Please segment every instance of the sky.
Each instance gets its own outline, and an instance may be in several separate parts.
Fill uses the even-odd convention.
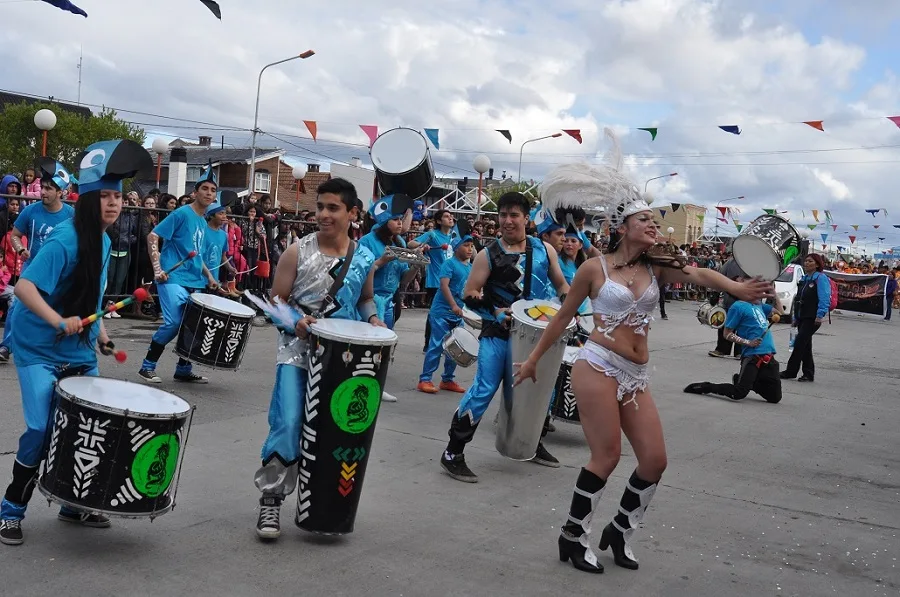
[[[523,152],[522,178],[538,180],[556,164],[604,159],[604,126],[615,130],[625,153],[628,172],[640,187],[652,177],[679,172],[647,185],[657,204],[690,203],[707,206],[706,226],[714,225],[719,202],[737,209],[719,229],[734,234],[734,219],[746,224],[766,208],[783,210],[798,227],[816,223],[810,210],[817,209],[822,225],[810,233],[847,246],[850,233],[869,251],[900,245],[900,206],[897,200],[900,129],[885,117],[900,115],[900,84],[893,59],[900,51],[900,3],[887,0],[821,1],[721,0],[493,0],[456,0],[441,2],[332,0],[328,5],[287,0],[220,0],[223,18],[220,22],[197,0],[75,0],[90,15],[86,20],[41,2],[0,0],[0,18],[7,25],[0,49],[0,89],[72,100],[78,95],[78,56],[84,50],[81,102],[118,108],[120,117],[143,125],[149,136],[210,137],[237,146],[249,146],[258,74],[263,65],[314,48],[316,56],[267,69],[262,82],[259,147],[284,147],[291,163],[368,161],[368,141],[359,124],[376,125],[382,131],[398,126],[440,129],[440,149],[431,152],[438,173],[476,178],[471,160],[481,152],[490,157],[496,176],[517,176],[521,142],[568,129],[581,129],[583,144],[567,136],[528,143]],[[302,120],[318,122],[318,142],[313,142]],[[739,125],[740,136],[722,132],[718,125]],[[637,127],[659,127],[656,141]],[[510,129],[514,141],[510,145],[495,129]],[[824,120],[824,132],[801,123]],[[838,230],[824,224],[826,208]],[[872,217],[864,209],[888,209]]]

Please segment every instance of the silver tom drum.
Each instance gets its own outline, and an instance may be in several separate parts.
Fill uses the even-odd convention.
[[[550,321],[558,312],[558,305],[544,300],[519,300],[512,305],[512,320],[503,389],[503,397],[499,413],[495,445],[501,455],[514,460],[529,460],[535,455],[549,407],[552,394],[567,343],[576,327],[574,319],[568,322],[564,333],[557,338],[540,360],[536,374],[537,382],[527,380],[513,388],[513,368],[511,364],[525,361],[540,339]]]
[[[377,137],[370,150],[370,156],[376,173],[376,177],[381,192],[386,195],[402,193],[414,199],[418,199],[428,193],[434,183],[434,169],[431,161],[430,152],[425,138],[416,130],[402,127],[386,131]]]
[[[717,329],[723,327],[726,319],[726,310],[719,306],[713,306],[708,303],[704,303],[698,311],[697,316],[698,321],[702,324]]]
[[[461,326],[453,329],[444,336],[442,343],[443,353],[461,367],[469,367],[477,361],[479,345],[478,341],[473,334]]]

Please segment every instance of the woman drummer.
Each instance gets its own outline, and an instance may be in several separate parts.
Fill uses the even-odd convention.
[[[628,542],[641,520],[668,462],[659,415],[649,388],[649,350],[647,334],[658,299],[658,282],[683,282],[722,290],[749,301],[772,294],[772,285],[761,281],[733,282],[713,270],[689,267],[674,254],[650,256],[649,252],[659,240],[652,210],[630,180],[610,166],[575,165],[560,166],[546,177],[541,190],[542,199],[550,209],[559,205],[589,208],[606,207],[612,233],[608,253],[587,261],[578,269],[568,296],[528,359],[517,367],[516,383],[535,378],[538,361],[571,320],[585,298],[591,298],[595,327],[572,368],[571,382],[591,456],[577,479],[568,519],[557,542],[561,561],[571,560],[576,569],[598,574],[604,570],[591,545],[591,520],[607,481],[619,462],[623,430],[633,449],[639,464],[628,481],[615,518],[602,530],[600,549],[612,548],[615,564],[633,570],[639,566]]]
[[[80,319],[101,309],[112,243],[105,230],[117,221],[122,209],[122,179],[153,166],[150,156],[139,144],[127,140],[101,142],[90,146],[80,158],[81,170],[78,177],[80,194],[72,219],[56,227],[33,262],[16,285],[15,293],[22,305],[16,311],[12,338],[26,428],[20,439],[11,482],[0,505],[0,543],[18,545],[24,542],[21,524],[37,480],[38,466],[47,448],[47,424],[54,406],[54,385],[61,378],[76,375],[98,376],[96,345],[103,354],[112,354],[114,347],[105,330],[102,318],[86,328]],[[62,507],[58,519],[88,527],[105,528],[111,526],[108,517]]]

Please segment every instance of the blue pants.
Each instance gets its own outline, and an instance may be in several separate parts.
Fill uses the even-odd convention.
[[[5,347],[11,351],[12,320],[15,307],[18,302],[14,294],[9,303],[7,311],[6,318],[2,340],[0,346]]]
[[[304,405],[308,373],[306,369],[280,363],[276,368],[276,379],[272,394],[268,416],[269,432],[261,451],[262,465],[255,475],[255,483],[258,489],[264,493],[284,497],[293,492],[297,483],[297,464],[300,448],[301,421]]]
[[[55,406],[54,395],[54,385],[58,378],[59,370],[57,366],[48,364],[38,364],[24,367],[17,366],[17,371],[22,399],[22,405],[26,429],[20,438],[16,459],[17,469],[33,471],[32,477],[37,475],[37,468],[44,456],[47,448],[47,429]],[[16,479],[14,474],[14,480],[0,506],[0,519],[23,519],[33,486],[29,490],[24,487],[25,483]],[[98,376],[98,370],[94,365],[83,374],[90,376]],[[10,493],[25,495],[26,499],[10,499]],[[18,484],[24,486],[17,490],[11,489]]]
[[[457,409],[458,417],[462,418],[468,415],[470,420],[473,425],[478,423],[486,410],[501,384],[505,373],[508,347],[508,340],[499,338],[482,338],[479,342],[479,351],[476,374],[472,385],[464,395]]]
[[[154,371],[162,348],[176,338],[180,327],[185,306],[190,299],[191,291],[184,287],[176,284],[167,283],[156,285],[164,322],[153,336],[150,352],[143,362],[142,368],[147,370]],[[192,373],[192,366],[190,362],[180,358],[175,371],[176,375],[183,375]]]
[[[419,382],[431,382],[433,374],[439,366],[443,351],[442,342],[445,335],[451,330],[462,324],[462,319],[451,312],[431,310],[429,314],[431,333],[427,350],[423,363],[423,367]],[[441,381],[449,382],[454,380],[455,372],[457,365],[453,360],[444,356],[444,370]]]

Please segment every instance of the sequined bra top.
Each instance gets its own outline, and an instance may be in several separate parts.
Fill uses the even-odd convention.
[[[619,326],[623,324],[634,329],[634,333],[641,335],[646,335],[646,327],[653,319],[652,314],[659,300],[659,290],[657,281],[651,267],[647,265],[651,276],[650,284],[641,296],[636,298],[630,288],[611,279],[608,272],[605,255],[600,255],[600,259],[605,278],[605,283],[600,289],[596,298],[591,300],[594,315],[600,315],[605,325],[596,326],[606,337],[612,339],[610,334]]]

